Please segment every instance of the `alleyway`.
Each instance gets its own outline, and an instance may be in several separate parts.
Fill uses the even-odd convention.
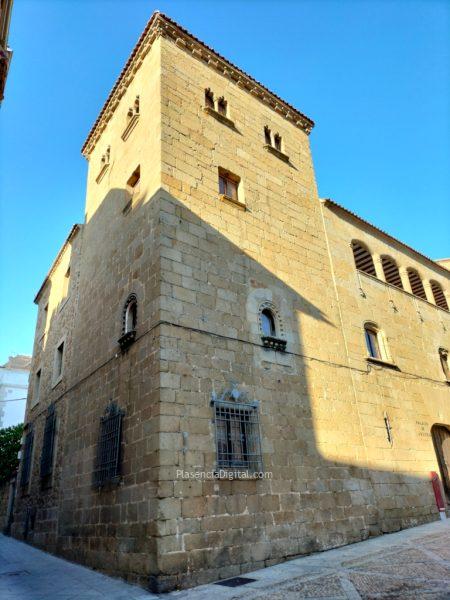
[[[450,519],[444,523],[438,522],[307,557],[296,559],[276,566],[246,574],[244,577],[256,580],[236,588],[212,584],[161,596],[168,600],[214,600],[242,598],[246,600],[292,600],[320,598],[324,600],[339,599],[429,599],[450,600]],[[0,599],[5,600],[67,600],[71,599],[88,600],[150,600],[158,597],[138,588],[52,556],[9,538],[0,535]]]

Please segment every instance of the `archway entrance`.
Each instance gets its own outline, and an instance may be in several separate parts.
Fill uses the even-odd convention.
[[[443,485],[447,498],[447,502],[450,502],[450,426],[438,425],[433,425],[431,432],[440,470],[441,477]]]

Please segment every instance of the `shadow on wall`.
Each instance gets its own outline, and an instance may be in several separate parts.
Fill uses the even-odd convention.
[[[302,269],[301,252],[294,259],[284,256],[282,247],[261,232],[259,261],[245,251],[246,222],[225,208],[224,234],[162,189],[144,203],[145,190],[127,207],[129,197],[124,189],[111,190],[85,226],[71,355],[64,389],[51,391],[42,403],[53,401],[65,406],[59,436],[60,445],[53,491],[45,496],[37,487],[17,502],[15,535],[20,537],[27,507],[38,506],[32,542],[110,573],[119,574],[146,586],[149,573],[157,590],[169,589],[180,583],[180,573],[210,571],[209,579],[223,577],[230,565],[240,565],[241,572],[291,556],[343,545],[374,535],[438,518],[428,474],[421,477],[401,471],[393,458],[370,465],[361,431],[357,403],[350,392],[352,385],[332,290],[317,291],[313,273]],[[212,470],[216,459],[211,393],[220,393],[233,383],[246,392],[248,398],[259,402],[264,469],[274,476],[268,480],[184,482],[176,479],[176,470]],[[122,439],[122,485],[101,491],[91,489],[100,417],[112,399],[125,411]],[[123,303],[130,293],[138,295],[137,339],[125,355],[118,352]],[[286,353],[262,347],[259,312],[265,302],[276,308],[280,337],[287,341]],[[380,436],[377,442],[382,456],[397,452]],[[428,463],[435,468],[434,451],[430,437]],[[327,451],[334,455],[341,450],[342,461],[327,460]],[[414,463],[414,448],[399,451]],[[237,229],[243,248],[230,241]],[[330,282],[325,253],[321,270]],[[200,519],[205,525],[200,532],[193,525]],[[176,575],[168,562],[177,558]],[[318,448],[316,433],[320,430],[321,444]],[[232,219],[234,232],[226,233]],[[304,286],[309,297],[298,292]]]

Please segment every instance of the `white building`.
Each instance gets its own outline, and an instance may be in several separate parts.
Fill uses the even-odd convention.
[[[29,377],[31,360],[31,356],[21,355],[9,357],[9,361],[0,367],[0,428],[6,428],[23,422],[25,411]]]

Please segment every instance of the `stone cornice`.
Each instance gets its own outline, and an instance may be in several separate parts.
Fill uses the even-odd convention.
[[[63,245],[60,249],[50,269],[45,278],[34,299],[34,303],[37,304],[41,295],[49,279],[53,273],[60,262],[65,250],[70,243],[74,238],[83,226],[80,224],[74,224],[71,229],[68,236],[65,241]]]
[[[227,60],[168,17],[159,12],[155,12],[150,19],[120,74],[85,142],[82,149],[82,153],[87,159],[119,103],[132,79],[142,64],[144,58],[149,51],[154,41],[161,36],[172,41],[178,46],[217,72],[226,77],[253,96],[309,135],[314,125],[312,120],[279,97],[253,78]]]
[[[333,211],[342,213],[358,223],[363,225],[368,229],[377,235],[384,238],[389,242],[395,242],[401,250],[407,249],[421,259],[425,260],[429,267],[434,267],[449,279],[450,279],[450,270],[436,261],[423,254],[414,248],[410,246],[374,225],[348,209],[328,198],[319,200],[323,205]]]

